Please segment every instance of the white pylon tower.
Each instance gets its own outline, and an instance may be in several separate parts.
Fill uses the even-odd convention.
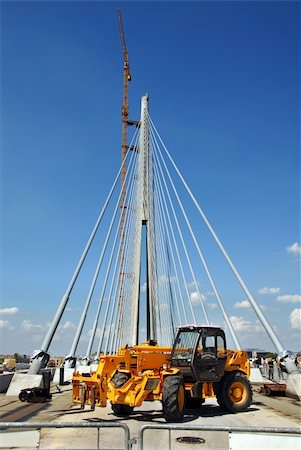
[[[138,184],[136,198],[136,225],[135,223],[136,235],[134,245],[133,269],[134,285],[132,292],[132,303],[134,306],[134,318],[132,340],[133,345],[137,344],[139,340],[139,314],[140,292],[141,251],[142,243],[142,234],[143,226],[146,226],[146,293],[147,299],[146,303],[147,335],[147,339],[156,339],[155,306],[156,295],[155,288],[155,280],[154,265],[155,257],[153,221],[152,159],[152,154],[150,150],[148,115],[148,104],[149,100],[148,95],[144,95],[141,100],[140,138],[139,143],[138,170]]]

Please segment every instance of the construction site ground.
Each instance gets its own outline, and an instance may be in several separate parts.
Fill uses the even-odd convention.
[[[93,412],[88,405],[82,410],[79,404],[73,404],[71,384],[60,387],[52,386],[52,400],[46,403],[21,403],[17,397],[7,397],[2,393],[0,397],[0,422],[94,422],[111,423],[117,420],[129,426],[131,438],[136,438],[142,425],[153,424],[161,425],[166,423],[162,415],[161,402],[146,402],[140,407],[135,409],[129,417],[118,419],[113,415],[110,404],[105,408],[96,408]],[[236,414],[229,414],[222,412],[215,399],[208,399],[200,409],[186,409],[183,425],[189,427],[193,425],[238,426],[281,427],[297,428],[301,426],[301,409],[299,401],[286,397],[267,397],[259,392],[260,387],[253,387],[253,403],[247,412]],[[40,448],[45,449],[79,449],[96,448],[97,438],[97,429],[70,428],[68,429],[45,429],[41,431]],[[229,438],[227,432],[193,431],[174,430],[171,434],[171,448],[185,450],[199,448],[220,450],[229,449]],[[168,432],[164,430],[147,430],[145,433],[144,450],[163,449],[168,448]],[[123,448],[123,430],[106,428],[100,431],[100,448]],[[178,443],[177,438],[183,436],[193,436],[202,438],[206,441],[199,445]],[[133,449],[137,448],[134,442]]]

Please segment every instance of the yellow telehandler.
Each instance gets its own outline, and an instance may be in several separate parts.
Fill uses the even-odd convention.
[[[246,410],[252,402],[252,392],[249,380],[250,366],[247,353],[242,350],[227,350],[225,334],[221,328],[213,326],[187,325],[179,327],[173,347],[163,347],[157,346],[155,341],[150,341],[139,346],[127,347],[122,347],[116,355],[101,355],[97,370],[90,373],[81,373],[75,372],[73,378],[73,401],[81,404],[82,408],[88,403],[93,410],[96,406],[105,407],[110,400],[115,416],[127,416],[132,412],[134,407],[139,407],[145,401],[151,401],[158,400],[162,402],[164,419],[168,422],[179,422],[183,419],[185,407],[200,406],[208,397],[216,397],[219,406],[225,411],[234,413]]]

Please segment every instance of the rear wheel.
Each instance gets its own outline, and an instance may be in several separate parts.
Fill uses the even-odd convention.
[[[220,385],[216,396],[219,406],[225,411],[234,413],[244,411],[249,407],[252,401],[252,391],[251,386],[249,381],[243,373],[239,372],[227,372],[224,376],[220,383]]]
[[[177,376],[168,376],[165,380],[163,386],[162,394],[163,416],[167,422],[178,422],[182,421],[184,415],[185,401],[185,391],[181,377]]]
[[[112,404],[112,408],[113,412],[116,416],[121,417],[127,416],[133,411],[133,407],[123,404]],[[130,377],[130,373],[121,372],[117,371],[112,378],[112,380],[116,389],[120,388],[128,381]]]

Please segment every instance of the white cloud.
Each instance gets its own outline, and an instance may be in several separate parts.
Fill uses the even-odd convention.
[[[188,283],[187,284],[188,289],[194,289],[196,288],[196,284],[197,284],[198,288],[200,286],[200,282],[198,281],[196,281],[196,283],[194,281],[192,281]]]
[[[249,300],[245,300],[241,302],[236,302],[234,306],[234,308],[239,309],[252,309],[252,305],[250,304]],[[266,311],[268,309],[266,305],[263,305],[261,304],[259,305],[262,311]]]
[[[242,318],[244,317],[232,316],[231,315],[230,320],[231,322],[235,331],[241,331],[248,332],[252,331],[253,327],[253,326],[252,322],[244,319]]]
[[[95,334],[96,339],[97,338],[100,338],[102,334],[102,328],[97,327]],[[90,338],[92,334],[92,327],[87,333],[88,338]]]
[[[286,247],[286,249],[289,254],[294,254],[292,255],[297,256],[301,255],[301,247],[298,242],[296,242],[291,245]]]
[[[141,292],[146,292],[147,284],[148,283],[144,282],[141,287]]]
[[[301,329],[301,308],[296,308],[291,312],[290,317],[290,319],[291,325],[293,329]]]
[[[13,315],[18,313],[19,312],[19,308],[17,307],[9,307],[11,308],[6,308],[0,309],[0,314],[7,315]]]
[[[216,295],[215,294],[213,291],[207,291],[207,293],[206,291],[204,295],[207,297],[211,297]]]
[[[215,303],[209,303],[205,305],[210,309],[214,309],[217,308],[217,304]]]
[[[16,330],[15,329],[15,327],[11,326],[9,321],[5,320],[0,320],[0,329],[2,328],[7,330],[10,331]]]
[[[196,304],[200,302],[200,300],[204,302],[206,299],[205,295],[202,294],[197,292],[198,291],[193,291],[192,293],[191,291],[190,298],[192,303],[195,304]]]
[[[251,307],[250,302],[247,300],[245,300],[241,302],[236,302],[234,306],[234,308],[241,309],[250,309]]]
[[[230,319],[231,322],[235,331],[239,332],[250,333],[255,334],[253,333],[258,333],[263,331],[263,328],[260,322],[261,321],[256,321],[256,323],[254,323],[248,320],[246,320],[242,317],[235,316],[231,316]]]
[[[40,330],[42,330],[44,327],[41,325],[31,323],[30,320],[23,320],[23,322],[21,324],[21,328],[26,332],[30,332]]]
[[[275,288],[274,287],[268,288],[270,287],[266,287],[259,289],[258,293],[263,295],[276,294],[280,292],[280,288],[279,287]]]
[[[62,324],[62,328],[66,330],[67,329],[74,329],[75,327],[75,326],[72,322],[68,321],[67,320],[63,326]]]
[[[297,295],[298,294],[294,295],[286,295],[278,296],[277,298],[277,302],[288,303],[297,303],[301,302],[301,295]]]
[[[4,320],[0,320],[0,328],[8,328],[9,326],[9,321]]]

